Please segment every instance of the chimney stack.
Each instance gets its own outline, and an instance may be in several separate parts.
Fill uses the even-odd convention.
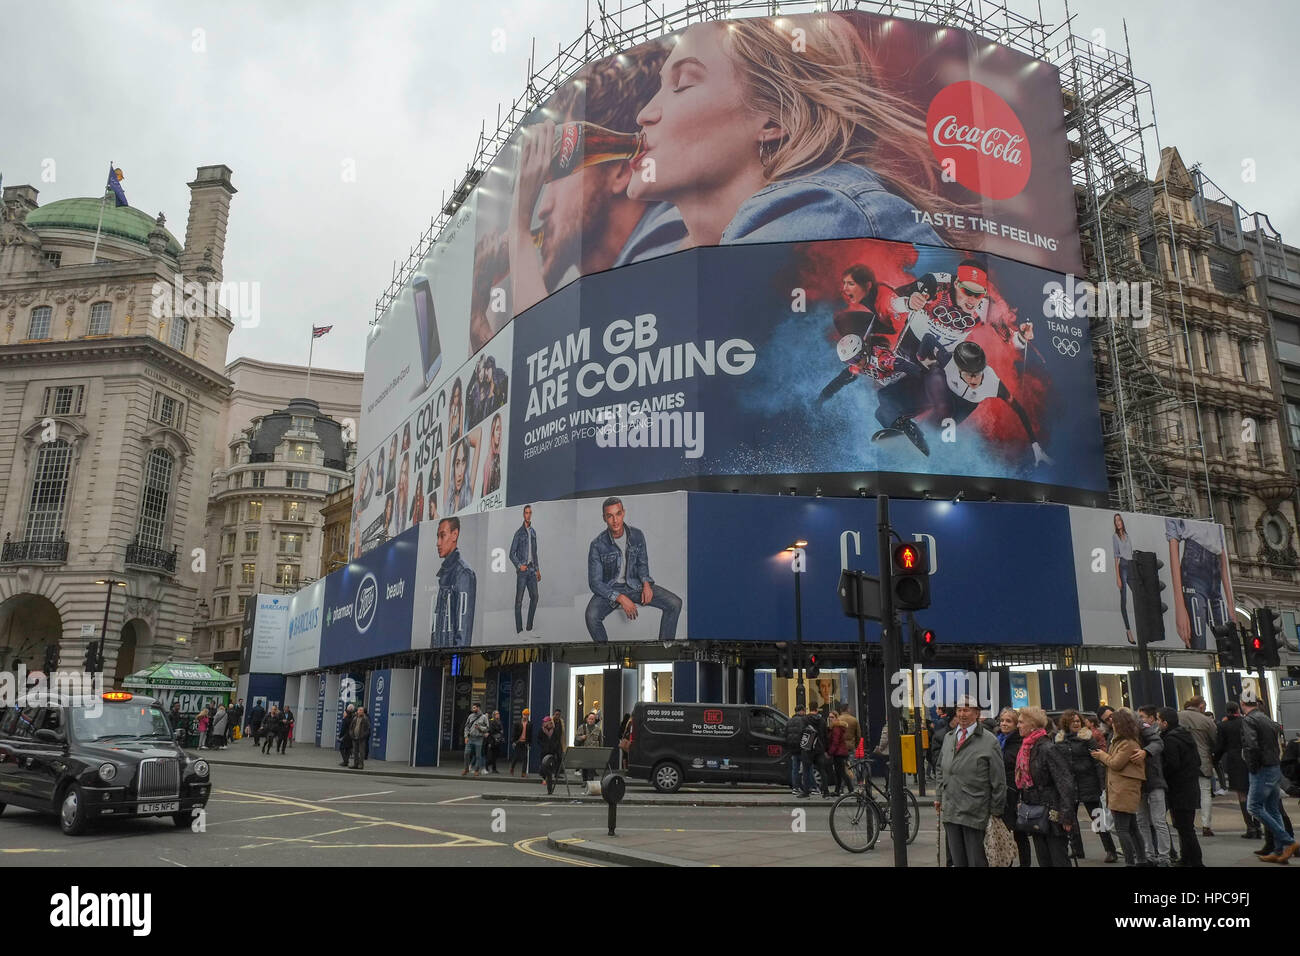
[[[221,282],[223,272],[223,260],[230,201],[236,191],[231,182],[231,169],[224,165],[198,167],[195,180],[187,184],[192,192],[183,250],[179,262],[182,272],[188,276],[209,262],[214,272],[214,281]],[[210,251],[212,256],[205,260],[205,252]]]

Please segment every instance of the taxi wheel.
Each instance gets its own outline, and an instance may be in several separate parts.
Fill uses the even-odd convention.
[[[78,784],[73,783],[64,792],[59,809],[59,819],[61,830],[65,835],[74,836],[80,835],[85,832],[87,825],[87,817],[84,801],[84,793]]]
[[[5,803],[0,802],[0,815],[3,815],[6,805]]]
[[[186,829],[191,827],[196,814],[192,809],[179,812],[172,815],[173,822],[177,828]]]
[[[676,793],[680,788],[683,781],[682,769],[675,762],[666,760],[656,765],[653,769],[651,775],[652,784],[657,791],[663,793]]]

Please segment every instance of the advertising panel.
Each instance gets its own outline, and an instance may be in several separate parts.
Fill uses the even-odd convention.
[[[979,251],[1062,272],[1082,271],[1059,80],[1056,68],[958,29],[853,11],[697,24],[588,64],[559,88],[511,135],[404,290],[372,332],[367,351],[359,450],[366,457],[448,376],[520,314],[578,278],[695,247],[871,238]]]
[[[689,591],[693,596],[688,624],[692,639],[748,641],[789,641],[795,631],[794,578],[788,546],[797,539],[806,539],[806,568],[801,577],[803,638],[807,642],[857,642],[857,621],[843,614],[837,592],[841,566],[877,574],[876,500],[710,494],[691,494],[690,499]],[[1081,643],[1067,507],[1052,505],[897,500],[890,503],[890,523],[904,540],[926,540],[932,555],[931,608],[916,612],[917,626],[934,629],[941,644],[1069,645]],[[879,641],[879,624],[867,623],[867,640]]]
[[[512,358],[512,336],[508,330],[474,359],[443,380],[442,385],[425,393],[417,408],[385,437],[376,450],[358,462],[350,550],[355,558],[410,527],[446,516],[490,510],[505,505],[508,458],[509,394]]]
[[[414,647],[433,649],[531,644],[591,642],[596,644],[684,640],[686,636],[686,494],[625,496],[605,507],[602,499],[551,501],[432,523],[421,529],[419,572],[413,625]]]
[[[326,580],[321,578],[294,594],[290,600],[284,666],[284,673],[291,674],[317,669],[320,662],[320,646],[323,623]]]
[[[1164,566],[1158,570],[1159,581],[1165,585],[1159,599],[1168,607],[1164,615],[1165,642],[1153,649],[1214,650],[1216,645],[1209,628],[1232,619],[1234,601],[1223,527],[1216,523],[1177,518],[1071,507],[1070,512],[1076,578],[1084,645],[1135,645],[1134,608],[1143,584],[1134,570],[1134,552],[1152,552]]]
[[[325,614],[320,646],[320,666],[328,666],[409,649],[411,645],[410,623],[415,580],[418,529],[412,528],[397,536],[384,547],[365,554],[327,577],[324,599]]]
[[[901,494],[995,491],[1007,498],[1043,494],[1084,504],[1103,499],[1107,489],[1088,326],[1044,317],[1055,274],[1010,260],[979,257],[968,251],[870,239],[697,250],[586,278],[537,305],[514,329],[513,400],[511,404],[509,504],[669,482],[703,490],[773,490],[772,483],[738,481],[765,476],[817,476],[827,494],[854,494],[865,472],[881,473],[871,484]],[[952,477],[947,483],[917,483],[916,475]]]
[[[284,662],[290,614],[290,597],[286,595],[274,595],[258,594],[255,599],[257,607],[253,630],[252,648],[249,665],[249,672],[263,674],[284,674]]]

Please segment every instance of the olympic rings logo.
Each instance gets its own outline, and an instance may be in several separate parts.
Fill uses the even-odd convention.
[[[1081,346],[1078,341],[1057,336],[1053,337],[1053,343],[1059,353],[1065,356],[1074,357],[1079,353]]]
[[[934,308],[931,315],[934,322],[942,327],[956,331],[965,331],[974,327],[980,321],[977,317],[958,310],[939,305]]]

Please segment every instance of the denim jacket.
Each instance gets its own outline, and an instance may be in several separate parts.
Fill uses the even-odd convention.
[[[535,572],[540,572],[540,557],[537,539],[536,529],[531,527],[526,528],[521,524],[513,538],[509,556],[516,572],[520,574],[519,567],[528,563],[528,538],[531,537],[532,543],[532,560],[529,570]]]
[[[433,647],[467,647],[471,645],[476,595],[476,574],[462,561],[458,548],[445,559],[437,575],[439,586],[436,605],[433,632]]]
[[[865,237],[940,246],[945,245],[931,227],[916,220],[914,207],[906,200],[889,191],[882,181],[870,170],[854,163],[843,161],[817,172],[771,183],[743,202],[722,234],[721,243],[803,241]]]
[[[618,594],[623,593],[615,589],[614,582],[618,575],[620,550],[607,529],[593,539],[589,548],[588,567],[588,581],[590,590],[597,596],[607,599],[612,604],[616,603]],[[629,525],[624,525],[627,554],[626,585],[630,591],[640,591],[644,583],[654,583],[648,572],[648,553],[643,532]]]

